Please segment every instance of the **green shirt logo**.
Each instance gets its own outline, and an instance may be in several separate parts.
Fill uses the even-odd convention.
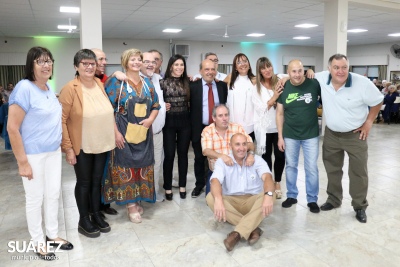
[[[288,104],[298,99],[299,98],[298,93],[293,93],[289,94],[286,100],[286,104]]]

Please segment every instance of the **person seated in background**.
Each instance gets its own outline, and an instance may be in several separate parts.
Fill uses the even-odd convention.
[[[383,84],[383,87],[381,91],[385,96],[389,91],[389,86],[393,84],[390,82],[386,82],[386,80]]]
[[[248,153],[249,155],[246,159],[246,166],[250,166],[254,164],[254,145],[250,136],[246,134],[244,128],[238,124],[229,122],[230,116],[229,117],[230,111],[223,103],[219,105],[215,106],[212,113],[213,123],[203,129],[201,136],[201,144],[203,153],[208,159],[209,170],[206,183],[206,196],[210,190],[210,178],[214,169],[215,162],[220,158],[222,158],[223,162],[228,165],[232,165],[233,161],[229,158],[230,150],[229,141],[232,136],[237,133],[241,133],[247,135],[248,148]]]
[[[383,118],[384,122],[390,124],[391,118],[391,114],[394,112],[398,112],[399,106],[395,104],[394,103],[399,94],[396,90],[396,86],[394,85],[390,85],[388,88],[389,92],[385,95],[384,100],[385,107],[383,111]]]
[[[270,170],[265,161],[258,155],[254,156],[255,163],[250,167],[245,164],[248,154],[248,136],[242,133],[238,133],[233,135],[230,141],[230,145],[232,152],[228,157],[233,163],[228,166],[221,157],[216,163],[214,172],[211,179],[211,194],[206,195],[207,204],[214,213],[216,219],[220,222],[228,222],[236,227],[227,237],[224,241],[224,245],[228,251],[231,251],[240,240],[242,238],[246,239],[250,245],[256,244],[263,232],[259,227],[261,221],[273,211],[273,198],[274,184]]]

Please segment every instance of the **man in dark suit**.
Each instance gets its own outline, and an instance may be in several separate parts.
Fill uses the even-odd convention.
[[[195,81],[190,84],[190,103],[191,115],[192,137],[192,145],[195,156],[194,169],[196,180],[195,188],[190,195],[194,198],[198,197],[202,192],[205,185],[207,172],[206,157],[202,154],[201,137],[202,130],[211,123],[213,122],[212,117],[212,110],[214,106],[226,103],[228,90],[227,89],[227,84],[221,81],[214,80],[217,73],[214,62],[210,60],[204,60],[200,65],[200,72],[202,79]]]

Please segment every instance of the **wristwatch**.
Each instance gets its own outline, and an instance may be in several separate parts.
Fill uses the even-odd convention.
[[[253,152],[255,151],[250,150],[246,153],[253,155],[253,157],[255,153]]]
[[[263,194],[266,195],[267,195],[272,197],[273,196],[273,192],[269,191],[268,191]]]

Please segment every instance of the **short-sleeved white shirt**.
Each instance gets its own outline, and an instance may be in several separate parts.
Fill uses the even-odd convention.
[[[233,159],[234,165],[230,166],[226,165],[221,158],[217,160],[214,171],[210,179],[218,179],[222,186],[222,191],[223,195],[244,195],[248,194],[255,195],[261,193],[263,190],[264,181],[261,178],[264,173],[271,173],[271,172],[266,162],[258,155],[254,155],[255,161],[252,166],[244,166],[245,160],[244,158],[243,162],[243,166],[241,166],[237,163],[232,154],[228,155]]]
[[[323,111],[327,127],[333,131],[342,132],[348,132],[358,128],[365,122],[369,112],[368,107],[376,106],[383,101],[383,96],[372,82],[367,78],[355,73],[350,73],[346,82],[339,90],[335,90],[331,82],[331,76],[329,71],[324,71],[315,74],[315,78],[319,81],[321,88],[321,94],[323,107]]]

